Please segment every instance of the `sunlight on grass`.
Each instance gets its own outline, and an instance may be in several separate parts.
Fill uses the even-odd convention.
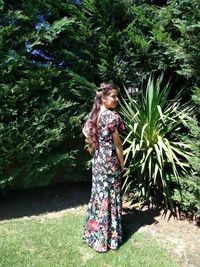
[[[96,253],[93,249],[82,243],[81,237],[82,233],[82,227],[84,215],[75,213],[69,213],[53,218],[39,216],[30,219],[24,218],[0,222],[0,266],[19,267],[26,266],[37,266],[66,267],[70,266],[107,267],[117,266],[136,267],[178,267],[179,265],[173,261],[171,257],[162,249],[158,243],[147,235],[135,232],[117,251],[110,250],[106,253]],[[128,236],[132,232],[128,230]],[[130,230],[130,225],[126,227]]]

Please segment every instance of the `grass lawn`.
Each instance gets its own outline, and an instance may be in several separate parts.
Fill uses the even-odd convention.
[[[115,266],[122,267],[172,267],[179,266],[172,258],[157,242],[147,235],[136,232],[131,234],[128,222],[126,226],[126,240],[117,251],[110,250],[106,253],[96,253],[93,249],[82,243],[81,237],[84,212],[71,211],[55,217],[43,216],[0,221],[0,266],[5,267],[27,267],[31,266],[40,267],[46,266],[51,267],[69,267],[73,266],[110,267]]]

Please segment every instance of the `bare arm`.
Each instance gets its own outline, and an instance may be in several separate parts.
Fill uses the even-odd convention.
[[[112,134],[114,143],[116,148],[116,152],[118,157],[119,158],[122,171],[124,170],[124,161],[123,152],[123,148],[121,140],[119,136],[119,133],[117,128],[115,128],[114,132]]]
[[[85,128],[83,128],[82,132],[87,139],[87,134],[85,130]]]

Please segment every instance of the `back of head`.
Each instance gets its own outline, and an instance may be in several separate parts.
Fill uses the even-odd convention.
[[[112,90],[116,90],[118,93],[119,89],[115,84],[103,82],[103,84],[102,82],[98,88],[97,88],[92,109],[85,124],[84,123],[84,127],[87,132],[87,136],[86,141],[88,145],[88,149],[87,149],[92,156],[96,148],[98,134],[97,129],[97,121],[99,112],[102,104],[102,100],[104,96],[106,96],[110,94]]]

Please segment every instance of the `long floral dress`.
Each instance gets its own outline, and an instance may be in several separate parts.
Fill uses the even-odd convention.
[[[106,109],[101,114],[99,119],[98,134],[98,144],[92,159],[92,182],[91,197],[87,207],[87,211],[83,226],[84,230],[82,238],[83,242],[94,248],[97,252],[105,252],[109,248],[116,249],[122,240],[121,211],[122,211],[121,194],[121,178],[119,173],[121,169],[120,166],[120,162],[117,156],[115,146],[112,137],[112,133],[116,127],[119,130],[124,130],[125,126],[123,121],[116,111]]]

